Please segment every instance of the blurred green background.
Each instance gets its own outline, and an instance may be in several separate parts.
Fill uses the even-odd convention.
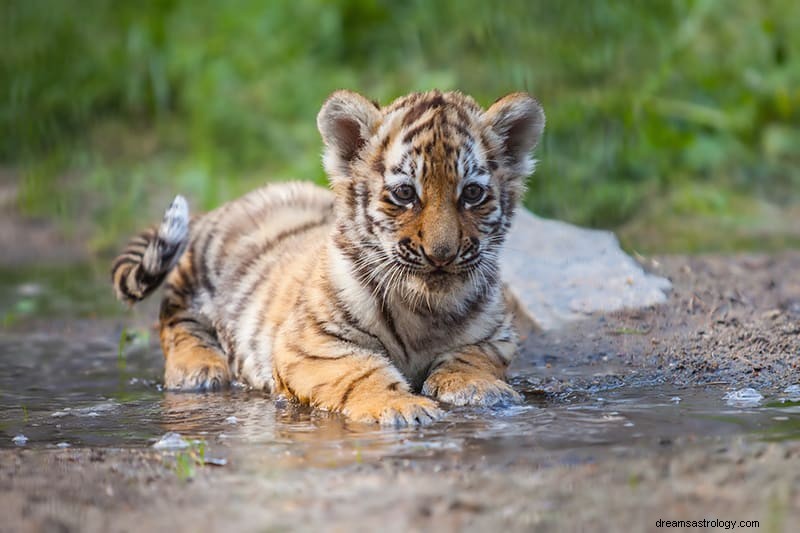
[[[355,89],[383,103],[407,92],[434,88],[463,90],[485,105],[509,91],[526,90],[540,98],[549,120],[525,204],[537,213],[584,225],[616,229],[629,250],[648,252],[781,248],[800,244],[800,2],[793,0],[558,1],[417,1],[111,0],[6,0],[0,5],[0,170],[21,215],[54,220],[67,235],[83,235],[92,251],[110,253],[126,235],[155,221],[174,193],[188,194],[195,208],[208,209],[270,180],[311,179],[324,184],[315,116],[326,95],[337,88]]]

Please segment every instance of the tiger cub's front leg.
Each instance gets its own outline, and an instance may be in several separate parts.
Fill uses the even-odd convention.
[[[505,372],[516,351],[516,343],[509,341],[495,341],[466,346],[460,349],[443,354],[436,359],[431,367],[431,371],[422,388],[422,393],[454,405],[490,406],[500,403],[519,403],[523,399],[505,380]]]
[[[332,339],[314,339],[314,343],[280,342],[276,344],[274,374],[277,392],[287,394],[315,407],[340,412],[352,420],[391,426],[424,425],[432,422],[441,417],[443,413],[434,401],[423,396],[413,394],[406,379],[384,354],[370,352],[357,345]]]

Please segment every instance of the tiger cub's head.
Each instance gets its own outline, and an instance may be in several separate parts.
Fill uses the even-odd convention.
[[[541,137],[546,119],[538,102],[524,92],[506,95],[484,111],[473,99],[458,92],[433,91],[408,95],[383,108],[356,93],[341,90],[329,96],[316,119],[325,145],[324,164],[337,198],[337,214],[342,246],[373,284],[392,284],[429,295],[453,290],[455,285],[496,283],[498,251],[534,165],[531,152]]]

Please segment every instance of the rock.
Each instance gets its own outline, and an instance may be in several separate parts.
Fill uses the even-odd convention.
[[[153,446],[153,448],[165,450],[184,449],[189,447],[190,443],[184,439],[181,435],[175,432],[168,432],[159,439]]]
[[[518,313],[527,314],[526,318],[542,329],[553,329],[566,322],[582,318],[592,312],[610,312],[626,308],[640,308],[666,302],[666,293],[672,287],[668,280],[645,272],[640,265],[622,250],[614,234],[606,231],[581,228],[559,221],[543,219],[522,208],[516,216],[501,255],[502,275],[512,293],[517,297],[519,306]]]
[[[723,398],[729,406],[742,408],[755,407],[759,405],[763,399],[763,395],[756,390],[750,387],[728,392]]]

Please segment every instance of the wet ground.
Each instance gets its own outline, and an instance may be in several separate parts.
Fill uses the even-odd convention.
[[[512,369],[512,382],[527,398],[523,406],[492,410],[452,409],[444,420],[429,428],[395,431],[348,423],[339,417],[242,390],[214,395],[165,393],[160,388],[162,361],[152,328],[156,301],[129,313],[111,301],[103,268],[83,265],[55,270],[13,267],[0,271],[0,496],[1,530],[204,530],[224,528],[249,531],[293,529],[375,530],[535,529],[656,530],[656,520],[757,520],[762,530],[792,531],[800,512],[800,253],[770,256],[706,257],[667,257],[644,261],[647,268],[672,280],[674,288],[666,304],[648,309],[592,316],[564,328],[528,336],[523,353]]]

